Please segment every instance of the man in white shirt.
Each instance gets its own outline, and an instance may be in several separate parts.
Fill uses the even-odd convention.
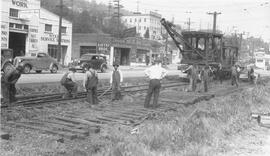
[[[152,66],[144,71],[146,75],[146,76],[150,78],[149,86],[146,97],[144,105],[145,108],[149,108],[150,106],[150,101],[153,93],[154,93],[153,106],[155,109],[158,105],[158,99],[161,86],[161,85],[160,81],[166,76],[167,72],[164,68],[161,67],[161,60],[155,60],[155,64],[156,65]]]
[[[117,64],[115,64],[113,65],[114,69],[111,73],[110,83],[112,88],[112,92],[111,97],[112,101],[116,100],[120,100],[121,96],[121,90],[120,86],[121,88],[121,83],[123,82],[123,78],[121,70],[118,69],[119,65]]]
[[[76,69],[74,68],[70,68],[68,72],[64,86],[67,90],[66,96],[65,94],[64,97],[65,99],[66,97],[71,95],[72,93],[72,97],[75,98],[77,97],[77,87],[78,89],[77,81],[75,77],[75,75]]]

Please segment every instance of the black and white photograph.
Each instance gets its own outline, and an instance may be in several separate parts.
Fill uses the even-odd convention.
[[[0,0],[1,46],[1,81],[0,156],[270,156],[270,0]]]

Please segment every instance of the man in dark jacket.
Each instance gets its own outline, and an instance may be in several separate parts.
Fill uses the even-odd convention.
[[[22,66],[18,66],[17,68],[14,68],[9,71],[5,72],[7,73],[4,72],[1,78],[1,91],[3,98],[3,102],[9,105],[11,103],[17,101],[16,96],[15,98],[16,93],[16,89],[15,85],[16,83],[20,77],[24,69]]]
[[[233,67],[232,65],[231,72],[231,83],[233,86],[235,83],[238,89],[238,76],[237,67],[235,64]]]
[[[115,64],[113,65],[114,69],[111,74],[110,83],[112,88],[112,92],[111,97],[112,101],[116,100],[120,100],[121,96],[121,84],[123,81],[123,79],[122,72],[118,69],[119,65],[117,64]]]

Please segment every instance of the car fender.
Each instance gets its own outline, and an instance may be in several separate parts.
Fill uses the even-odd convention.
[[[49,67],[50,70],[52,70],[52,68],[54,65],[58,68],[56,69],[59,69],[58,65],[56,63],[52,62]]]
[[[106,63],[102,63],[100,66],[100,70],[102,67],[105,67],[107,70],[108,68]]]
[[[24,66],[28,65],[32,68],[31,69],[33,68],[33,64],[29,62],[25,62],[23,61],[19,63],[19,66],[25,67]]]

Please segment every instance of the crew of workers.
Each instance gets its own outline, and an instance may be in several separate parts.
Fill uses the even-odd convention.
[[[215,73],[216,78],[222,83],[223,75],[223,69],[220,63],[216,71],[212,70],[209,65],[204,66],[200,66],[196,64],[192,64],[187,70],[189,81],[189,87],[187,91],[194,92],[197,90],[200,92],[208,92],[209,86],[210,77],[212,77],[211,73]],[[167,75],[167,71],[162,66],[162,60],[155,60],[153,65],[144,71],[145,75],[149,78],[149,87],[145,98],[144,107],[149,108],[158,108],[158,99],[160,91],[161,85],[161,80]],[[12,68],[8,71],[4,71],[1,80],[1,90],[3,98],[3,102],[7,104],[12,103],[16,101],[16,89],[15,85],[18,80],[23,72],[23,67],[21,66],[16,67]],[[94,105],[98,104],[99,99],[97,94],[98,80],[98,72],[94,69],[92,64],[89,64],[88,63],[83,82],[83,86],[87,94],[86,100],[89,104]],[[63,98],[77,98],[78,86],[78,82],[75,75],[76,69],[72,67],[69,71],[64,74],[61,80],[61,83],[66,90],[65,95],[64,93]],[[112,72],[110,74],[110,90],[112,90],[111,95],[111,101],[121,100],[121,86],[123,82],[123,74],[119,68],[119,64],[114,63]],[[239,65],[235,65],[231,67],[231,85],[239,86],[239,77],[240,69]],[[254,83],[257,77],[254,72],[254,68],[251,68],[248,74],[250,81]],[[150,105],[152,94],[153,96],[153,105]],[[201,83],[197,86],[198,79]]]

